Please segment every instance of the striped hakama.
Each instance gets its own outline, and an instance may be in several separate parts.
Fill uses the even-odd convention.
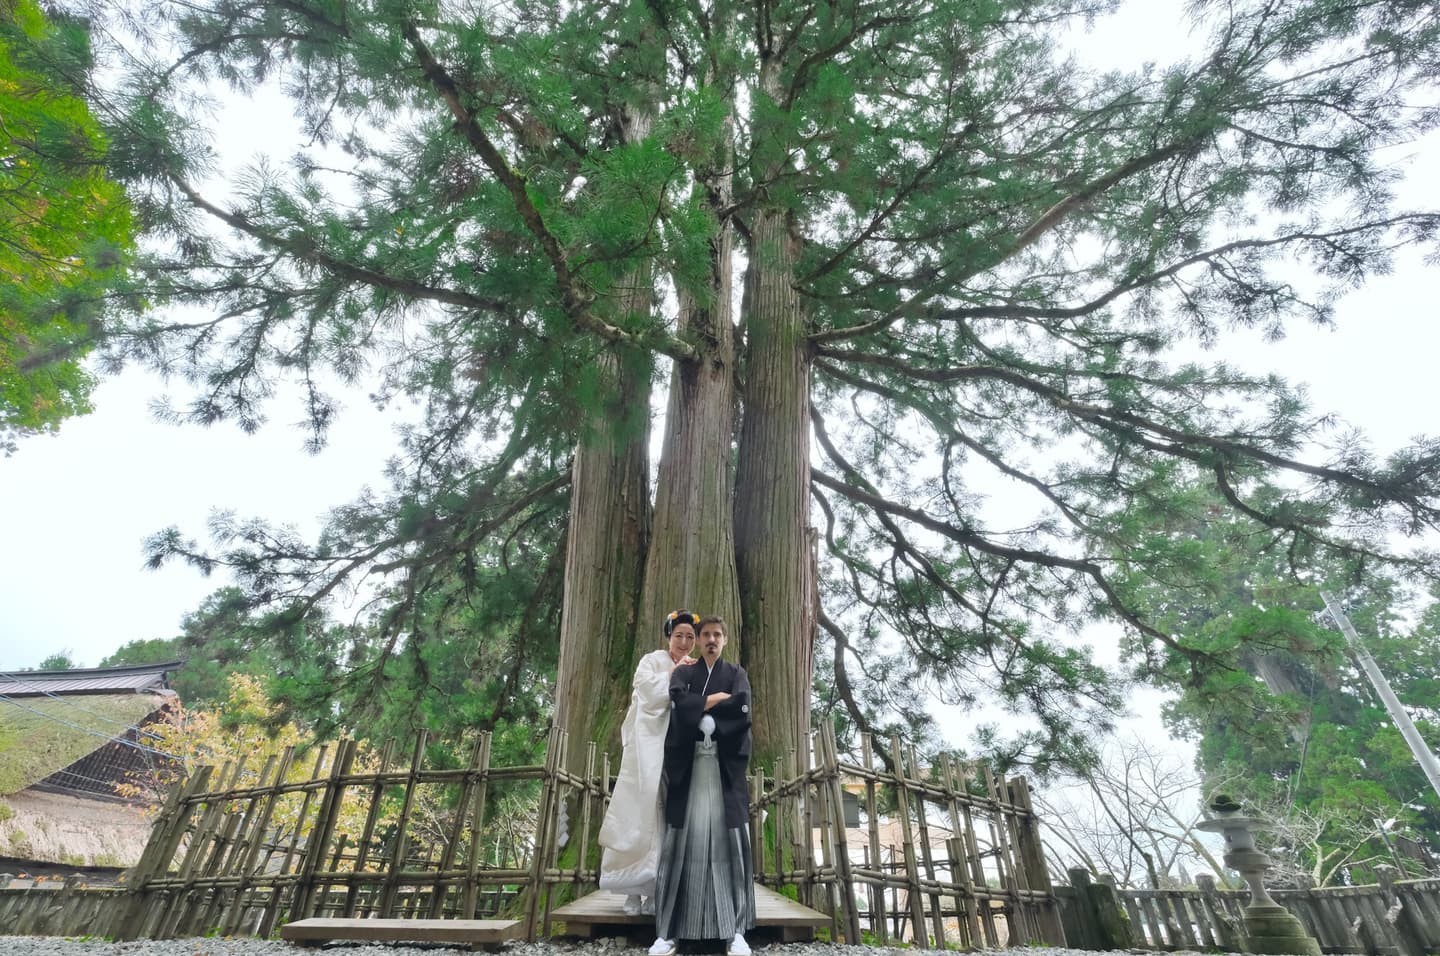
[[[667,827],[659,858],[656,895],[656,924],[658,936],[667,939],[728,939],[755,927],[755,904],[751,847],[746,826],[727,830],[716,744],[696,743],[684,827]]]

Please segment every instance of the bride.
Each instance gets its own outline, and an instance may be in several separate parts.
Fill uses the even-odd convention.
[[[659,851],[664,832],[659,792],[666,735],[671,705],[669,691],[671,672],[677,665],[694,662],[689,655],[695,644],[698,616],[682,608],[667,615],[663,628],[668,646],[642,656],[635,673],[631,701],[622,726],[622,758],[611,800],[598,836],[602,851],[599,888],[627,894],[624,911],[631,915],[654,910],[647,899],[654,893]]]

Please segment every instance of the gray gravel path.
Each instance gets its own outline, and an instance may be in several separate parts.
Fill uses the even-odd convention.
[[[325,953],[335,956],[446,956],[470,952],[467,948],[439,946],[400,946],[373,944],[333,944],[320,949],[301,948],[285,942],[247,938],[221,939],[194,938],[158,941],[154,940],[115,942],[48,937],[0,937],[0,956],[142,956],[302,956]],[[498,956],[646,956],[644,947],[618,938],[579,942],[554,941],[508,943],[498,951]],[[793,943],[757,947],[757,956],[891,956],[955,956],[954,952],[874,947],[863,949],[821,943],[803,944]],[[1026,956],[1094,956],[1082,950],[1037,947],[1020,950]],[[1015,956],[1016,950],[994,951],[994,956]],[[689,951],[697,956],[711,951],[697,948]],[[1150,953],[1142,950],[1130,950],[1134,953]],[[1188,956],[1184,952],[1169,956]]]

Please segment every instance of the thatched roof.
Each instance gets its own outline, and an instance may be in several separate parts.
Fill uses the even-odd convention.
[[[163,706],[168,698],[154,694],[132,693],[105,695],[88,694],[82,697],[38,697],[0,699],[0,796],[12,794],[41,781],[121,737]]]

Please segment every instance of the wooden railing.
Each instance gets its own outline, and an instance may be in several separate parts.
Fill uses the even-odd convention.
[[[1309,889],[1271,889],[1271,896],[1297,917],[1326,953],[1363,953],[1411,956],[1440,953],[1440,879],[1396,880],[1382,874],[1380,884]],[[1247,890],[1217,889],[1212,878],[1200,877],[1198,888],[1157,890],[1123,889],[1115,891],[1128,916],[1133,946],[1157,950],[1194,949],[1200,947],[1239,950],[1238,935],[1244,932],[1243,911],[1250,898]]]
[[[129,939],[213,934],[270,936],[282,923],[313,917],[521,918],[528,938],[550,935],[552,906],[595,888],[598,829],[610,797],[610,759],[589,744],[581,773],[571,772],[566,737],[553,731],[541,766],[494,767],[488,735],[479,735],[464,767],[427,767],[425,736],[415,741],[408,762],[396,759],[393,745],[362,760],[353,740],[315,749],[304,774],[293,771],[297,753],[287,750],[254,773],[239,762],[200,770],[171,789],[140,860],[116,889],[6,900],[34,933],[72,934],[83,909],[83,932]],[[801,766],[793,754],[781,767],[752,769],[752,840],[756,877],[831,916],[831,939],[856,943],[866,937],[976,947],[1028,942],[1064,943],[1026,783],[943,759],[923,771],[912,752],[891,741],[892,768],[878,767],[868,739],[859,764],[840,760],[831,729],[822,726]],[[844,788],[858,791],[867,822],[857,830],[844,827]],[[522,798],[530,813],[519,820],[501,808]]]
[[[823,726],[815,733],[808,767],[797,769],[795,755],[768,774],[758,768],[752,775],[752,845],[756,847],[756,880],[771,886],[795,885],[800,901],[831,915],[833,939],[860,942],[867,933],[878,942],[912,940],[926,946],[976,948],[1029,943],[1065,944],[1026,779],[995,777],[987,767],[964,766],[942,755],[933,767],[922,770],[914,751],[890,740],[890,769],[877,765],[872,741],[862,737],[860,764],[840,760],[831,728]],[[858,790],[864,819],[858,829],[844,826],[844,790]]]
[[[330,752],[321,747],[310,776],[297,782],[286,775],[294,753],[269,761],[253,785],[239,786],[242,767],[204,768],[171,791],[140,862],[126,875],[125,893],[116,905],[111,931],[119,938],[163,938],[204,933],[270,935],[280,923],[316,916],[475,918],[518,908],[531,938],[546,915],[541,899],[548,884],[594,882],[594,873],[580,866],[561,874],[554,866],[559,844],[559,808],[568,799],[583,809],[582,844],[590,839],[595,805],[606,797],[603,776],[591,775],[579,777],[564,770],[565,741],[559,732],[552,733],[543,766],[497,767],[491,764],[489,735],[478,736],[465,768],[425,767],[426,736],[416,740],[408,766],[397,765],[388,746],[372,771],[356,772],[356,742],[343,740]],[[532,831],[498,858],[488,850],[488,834],[495,828],[499,795],[526,791],[539,797]],[[430,805],[448,808],[447,817],[431,824],[429,841],[416,837],[416,810],[428,795]],[[289,801],[288,825],[273,825],[281,801]],[[359,834],[339,832],[342,815],[359,824]]]
[[[11,873],[0,874],[0,933],[11,935],[58,936],[83,936],[97,933],[97,929],[111,925],[116,901],[120,899],[121,891],[113,887],[91,887],[84,885],[81,876],[37,881],[16,878]]]

